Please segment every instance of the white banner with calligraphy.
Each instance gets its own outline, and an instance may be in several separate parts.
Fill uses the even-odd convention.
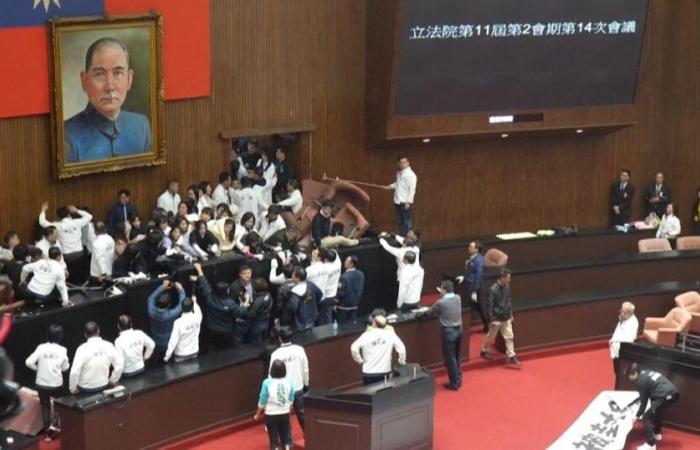
[[[595,398],[578,418],[556,442],[549,446],[547,450],[623,450],[627,437],[634,425],[635,415],[639,406],[639,394],[635,391],[603,391]]]

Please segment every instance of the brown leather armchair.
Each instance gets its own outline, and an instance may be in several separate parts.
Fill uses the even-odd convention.
[[[692,319],[691,314],[683,308],[677,307],[671,310],[664,318],[646,318],[645,322],[643,335],[648,341],[661,346],[674,347],[678,333],[687,333],[689,329]]]
[[[643,239],[638,241],[638,248],[639,252],[656,252],[671,251],[672,249],[671,245],[668,239],[660,238],[651,238],[649,239]]]
[[[689,333],[700,335],[700,293],[694,291],[690,291],[679,295],[674,298],[676,306],[684,309],[690,313],[692,318]]]
[[[502,251],[494,248],[487,251],[484,256],[484,263],[486,267],[502,267],[507,265],[508,261],[508,255]]]
[[[700,236],[686,236],[682,237],[678,237],[676,240],[676,249],[680,251],[687,250],[700,250]]]

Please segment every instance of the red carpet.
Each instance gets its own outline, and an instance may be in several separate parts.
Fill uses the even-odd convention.
[[[435,401],[435,450],[461,450],[467,448],[486,450],[516,449],[521,450],[540,450],[546,448],[569,426],[600,391],[611,388],[613,381],[612,368],[607,352],[600,344],[543,352],[537,355],[523,355],[524,366],[521,370],[507,369],[497,362],[487,366],[478,360],[478,349],[484,335],[479,334],[472,337],[472,346],[477,360],[466,366],[464,384],[459,392],[447,391],[440,386],[447,380],[443,374],[437,378],[438,389]],[[225,428],[171,447],[175,449],[222,450],[226,449],[267,450],[267,437],[262,424],[232,432]],[[700,436],[664,429],[664,440],[659,449],[700,448]],[[642,441],[641,424],[637,424],[628,441],[627,449],[635,449]],[[294,421],[295,448],[304,449],[299,428]]]

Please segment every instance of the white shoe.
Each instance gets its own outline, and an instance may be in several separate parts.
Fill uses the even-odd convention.
[[[650,445],[646,443],[645,443],[642,445],[637,447],[637,450],[656,450],[656,446],[654,445]]]
[[[654,436],[656,441],[662,441],[662,435],[660,432],[659,434],[655,434]]]

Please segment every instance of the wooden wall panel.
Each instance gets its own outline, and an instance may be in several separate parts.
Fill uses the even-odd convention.
[[[574,223],[582,227],[607,223],[608,186],[621,166],[630,167],[638,188],[657,170],[664,170],[682,206],[684,226],[698,181],[700,158],[697,154],[700,123],[697,111],[700,106],[700,8],[697,0],[653,0],[640,78],[642,111],[638,125],[606,136],[542,138],[470,142],[465,144],[371,151],[364,149],[364,101],[366,0],[213,0],[212,17],[213,96],[165,103],[168,165],[59,181],[50,177],[48,116],[0,120],[0,231],[15,226],[27,240],[41,201],[90,205],[101,218],[120,187],[130,186],[139,209],[148,212],[155,204],[155,199],[168,177],[178,177],[184,185],[204,179],[216,180],[227,145],[217,137],[221,130],[313,124],[316,128],[311,137],[311,175],[319,179],[323,174],[384,183],[392,182],[395,159],[400,153],[408,154],[419,177],[416,220],[429,240]],[[371,191],[373,202],[366,212],[378,229],[395,227],[390,194],[384,191]],[[641,201],[634,211],[641,213]]]

